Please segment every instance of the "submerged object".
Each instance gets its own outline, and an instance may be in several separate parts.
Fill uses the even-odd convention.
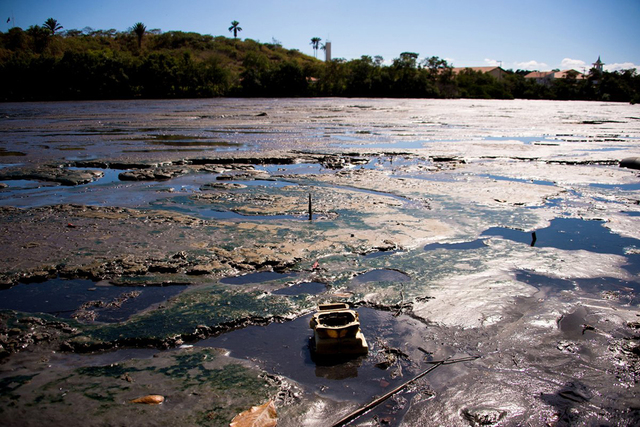
[[[314,335],[312,343],[312,349],[316,355],[328,356],[351,355],[360,355],[368,353],[368,345],[360,327],[359,317],[358,313],[350,309],[347,303],[334,303],[332,304],[320,304],[318,312],[314,314],[310,321],[310,328],[314,330]]]

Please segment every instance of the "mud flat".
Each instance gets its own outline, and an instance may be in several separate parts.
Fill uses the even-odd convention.
[[[2,105],[0,185],[0,412],[6,425],[122,424],[228,425],[236,414],[273,400],[281,426],[327,426],[442,360],[473,356],[474,360],[445,364],[355,421],[352,425],[638,425],[640,418],[638,379],[640,366],[640,226],[640,177],[637,170],[620,166],[621,159],[639,156],[640,120],[636,106],[608,103],[529,101],[296,99],[292,100],[204,100],[67,103]],[[320,302],[346,301],[359,311],[370,351],[366,357],[323,363],[310,354],[308,318]],[[161,405],[131,403],[138,398],[163,396]]]

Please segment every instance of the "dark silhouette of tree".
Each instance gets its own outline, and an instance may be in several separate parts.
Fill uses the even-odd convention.
[[[502,80],[470,69],[455,73],[447,61],[435,56],[420,59],[417,53],[404,52],[388,66],[380,56],[365,56],[352,60],[337,59],[321,62],[294,49],[284,49],[279,42],[264,44],[248,39],[243,41],[225,37],[175,31],[166,33],[147,29],[141,22],[121,33],[114,30],[60,30],[59,24],[51,20],[43,26],[35,25],[24,31],[17,27],[0,33],[0,81],[11,83],[0,86],[0,101],[28,101],[74,99],[181,98],[220,96],[249,96],[272,97],[318,96],[444,98],[503,98],[592,100],[640,103],[640,76],[635,69],[615,72],[593,70],[585,80],[575,72],[546,86],[526,77],[527,70],[507,71]],[[145,42],[145,49],[135,50],[136,34]]]
[[[235,20],[231,22],[231,27],[229,27],[229,31],[234,33],[234,38],[237,38],[237,34],[240,30],[241,32],[243,28],[239,27],[239,22]]]
[[[56,31],[63,29],[63,26],[58,23],[58,21],[52,18],[48,18],[45,22],[43,26],[43,28],[49,31],[50,31],[51,35],[55,35]]]
[[[314,51],[314,54],[317,59],[317,53],[321,40],[322,39],[318,37],[314,37],[312,38],[311,39],[311,44]],[[325,48],[326,50],[326,46],[322,46]]]
[[[6,47],[12,50],[19,50],[26,49],[28,46],[26,33],[22,29],[18,27],[13,27],[7,32],[5,38],[6,42]]]
[[[417,66],[417,61],[419,54],[412,52],[404,52],[400,54],[400,58],[396,58],[393,62],[393,66],[397,68],[405,68],[415,69]]]
[[[43,53],[48,45],[50,37],[49,36],[50,34],[48,30],[42,27],[36,25],[28,28],[26,32],[30,37],[32,41],[33,45],[33,50],[37,53]]]
[[[146,27],[143,23],[139,22],[132,27],[132,31],[136,36],[138,41],[138,45],[139,49],[141,49],[142,43],[143,38],[146,32]]]

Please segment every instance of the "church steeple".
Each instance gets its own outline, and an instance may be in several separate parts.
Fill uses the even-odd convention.
[[[599,56],[597,61],[596,62],[592,64],[594,69],[601,73],[603,72],[603,66],[605,65],[601,60],[600,56]]]

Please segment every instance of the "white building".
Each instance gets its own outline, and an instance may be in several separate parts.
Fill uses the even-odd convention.
[[[331,60],[331,42],[329,41],[328,40],[325,44],[325,60],[326,62],[330,62]]]

